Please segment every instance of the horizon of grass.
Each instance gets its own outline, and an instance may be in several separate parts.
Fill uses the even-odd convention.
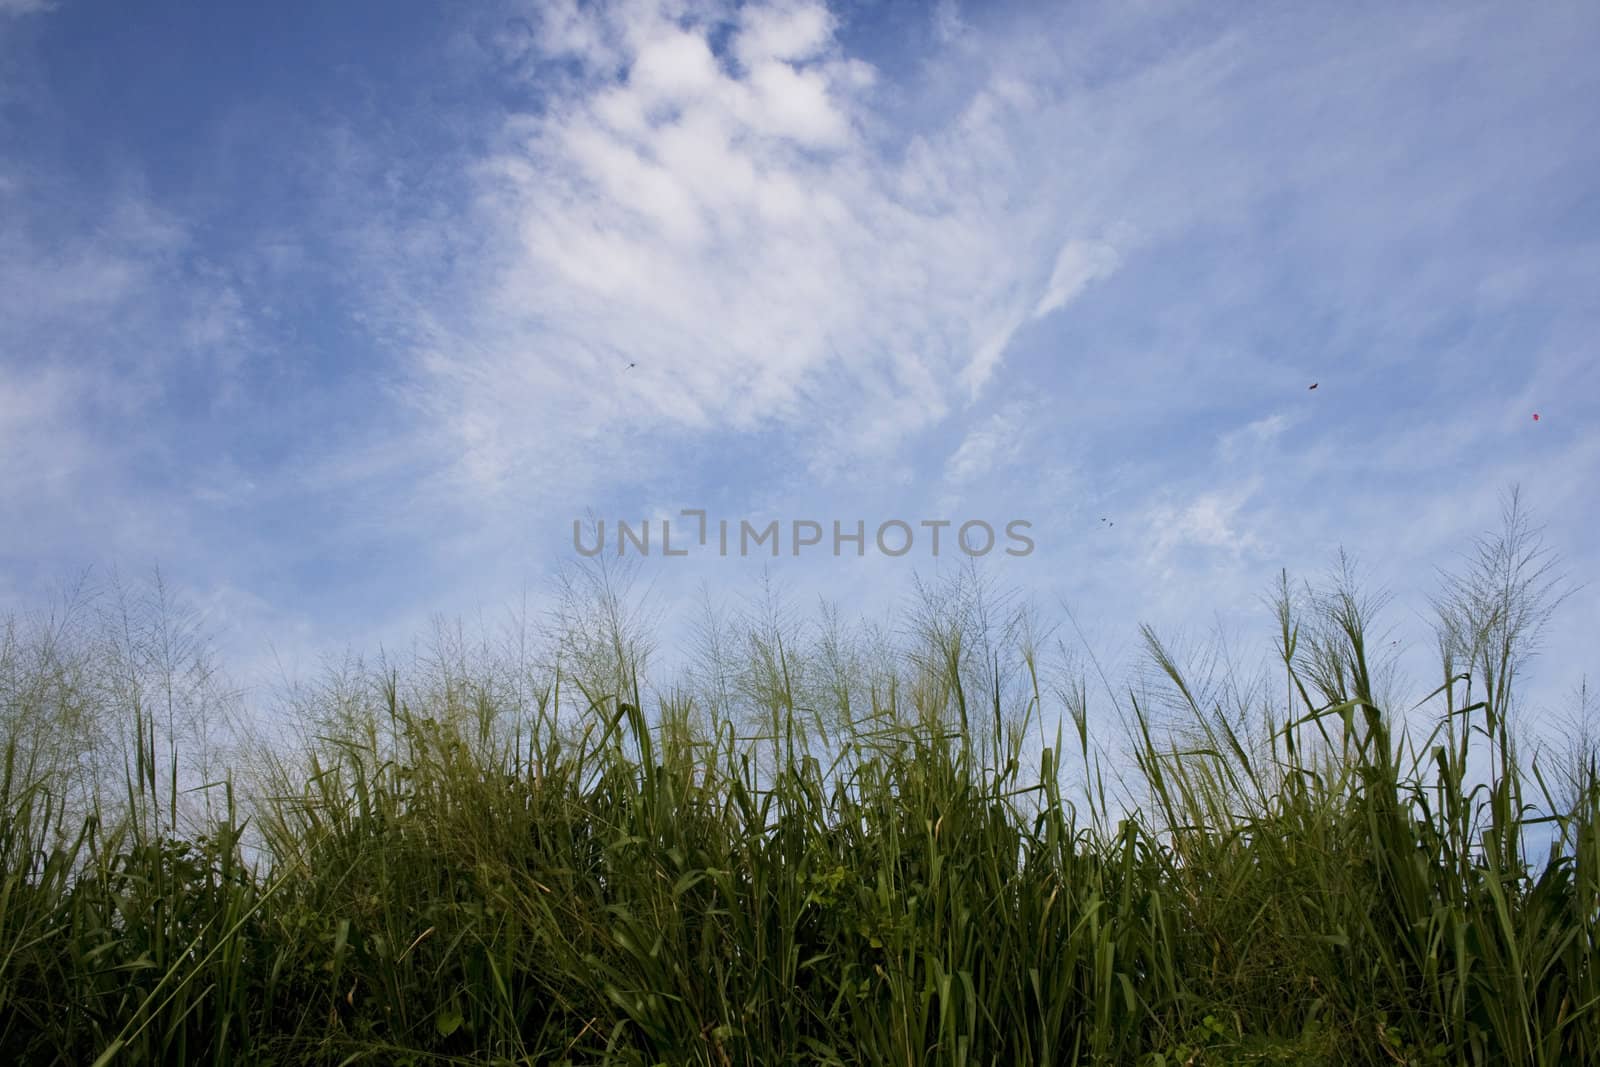
[[[568,573],[551,642],[535,649],[524,632],[487,651],[441,628],[430,656],[409,666],[349,660],[288,695],[298,737],[222,736],[230,696],[198,629],[157,580],[146,612],[122,597],[91,618],[70,613],[0,635],[0,1056],[17,1063],[932,1064],[1558,1064],[1600,1061],[1600,788],[1589,734],[1568,753],[1526,753],[1517,685],[1564,588],[1514,495],[1501,534],[1486,539],[1436,598],[1439,685],[1420,702],[1396,705],[1369,639],[1385,601],[1363,594],[1346,560],[1325,583],[1274,589],[1275,679],[1196,669],[1145,628],[1147,673],[1123,689],[1063,641],[1047,667],[1048,630],[975,574],[924,588],[898,634],[846,628],[828,611],[806,639],[771,595],[737,624],[708,609],[695,631],[694,669],[673,688],[645,689],[652,632],[618,575],[601,565]]]

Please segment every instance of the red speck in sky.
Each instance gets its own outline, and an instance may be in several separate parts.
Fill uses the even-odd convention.
[[[1534,421],[1539,421],[1540,417],[1538,413],[1534,413],[1532,417]]]

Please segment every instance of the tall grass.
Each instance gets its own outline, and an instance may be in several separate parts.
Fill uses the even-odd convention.
[[[161,729],[175,703],[131,702],[123,788],[97,790],[86,808],[37,725],[63,697],[20,668],[7,688],[9,734],[0,786],[0,1058],[19,1063],[1099,1064],[1551,1064],[1600,1062],[1600,791],[1593,764],[1563,763],[1560,789],[1517,750],[1516,685],[1557,592],[1526,523],[1518,512],[1440,598],[1440,685],[1416,707],[1385,707],[1382,665],[1368,641],[1381,603],[1361,596],[1347,569],[1319,588],[1278,587],[1273,684],[1214,686],[1147,630],[1149,676],[1094,708],[1085,674],[1046,669],[1037,620],[971,580],[926,591],[899,638],[845,632],[832,617],[805,635],[769,590],[742,622],[707,608],[696,664],[674,689],[646,691],[638,620],[608,572],[572,584],[553,644],[541,654],[518,635],[492,653],[442,629],[422,670],[349,662],[294,700],[312,728],[296,747],[256,762],[245,802],[229,786],[185,778]],[[12,661],[39,642],[11,634]],[[1556,844],[1530,856],[1536,828]]]

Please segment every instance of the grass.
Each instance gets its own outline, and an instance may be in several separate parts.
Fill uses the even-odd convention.
[[[1044,670],[1037,626],[970,581],[926,592],[898,643],[823,619],[807,640],[772,600],[738,628],[709,617],[684,685],[643,698],[640,623],[607,573],[579,576],[548,657],[517,647],[480,657],[446,631],[413,673],[352,662],[291,697],[307,735],[238,763],[235,779],[197,780],[183,766],[184,715],[219,700],[192,626],[122,623],[123,642],[71,640],[72,618],[25,634],[13,624],[0,648],[7,736],[0,790],[0,1058],[16,1063],[947,1064],[1558,1064],[1600,1062],[1600,792],[1591,758],[1544,766],[1518,752],[1516,683],[1555,600],[1542,552],[1517,510],[1440,598],[1440,686],[1415,707],[1386,707],[1382,666],[1368,641],[1379,609],[1343,571],[1322,587],[1277,589],[1275,682],[1214,686],[1147,630],[1148,675],[1092,708],[1085,672]],[[109,726],[88,792],[78,748],[91,720]],[[166,658],[138,659],[162,633]],[[1556,844],[1529,857],[1536,828]]]

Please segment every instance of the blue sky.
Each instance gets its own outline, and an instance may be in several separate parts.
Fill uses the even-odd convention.
[[[1390,620],[1417,642],[1435,571],[1496,521],[1501,493],[1518,483],[1577,581],[1596,576],[1600,427],[1594,408],[1600,309],[1600,10],[1590,3],[1378,5],[759,3],[216,4],[0,0],[0,608],[27,606],[86,567],[162,570],[206,610],[241,675],[415,634],[432,612],[496,611],[571,558],[574,517],[660,518],[694,506],[737,520],[1029,519],[1038,549],[994,570],[1048,605],[1066,602],[1114,646],[1131,643],[1141,619],[1178,630],[1267,623],[1258,598],[1280,568],[1314,574],[1344,545],[1396,596]],[[903,558],[767,560],[792,594],[881,612],[932,562],[916,551]],[[1566,602],[1549,642],[1548,694],[1560,694],[1591,664],[1600,611],[1589,590]],[[736,596],[762,563],[701,557],[645,565],[668,616],[703,584]]]

